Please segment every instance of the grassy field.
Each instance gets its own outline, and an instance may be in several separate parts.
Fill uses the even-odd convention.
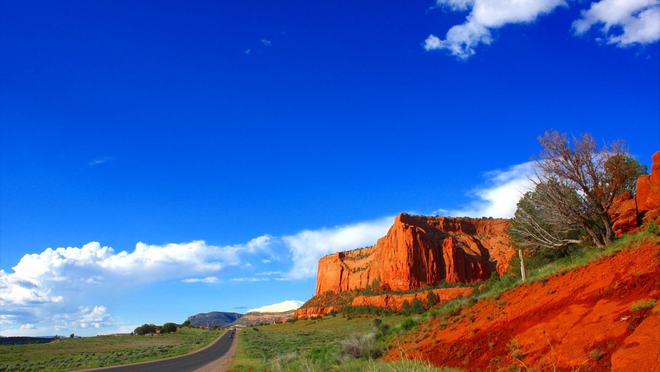
[[[367,359],[353,359],[342,357],[341,342],[353,334],[365,335],[376,331],[372,318],[363,317],[350,319],[339,316],[313,320],[300,320],[292,323],[246,328],[239,333],[237,356],[231,371],[326,371],[330,370],[353,371],[438,371],[427,364],[408,361],[389,363]],[[407,317],[399,316],[390,316],[382,319],[390,328],[396,328]]]
[[[63,371],[146,361],[181,355],[205,346],[220,335],[223,331],[212,331],[190,328],[182,328],[178,332],[163,335],[147,336],[124,335],[118,336],[101,336],[73,339],[63,339],[44,344],[35,344],[6,346],[0,346],[0,371]]]

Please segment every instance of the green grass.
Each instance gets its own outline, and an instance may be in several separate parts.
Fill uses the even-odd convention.
[[[393,362],[388,362],[369,360],[353,360],[345,362],[341,366],[341,371],[354,372],[437,372],[460,372],[460,369],[448,368],[439,368],[433,367],[428,361],[414,360],[404,360]]]
[[[191,328],[182,328],[178,332],[161,335],[149,336],[126,335],[114,336],[102,336],[57,340],[46,344],[8,345],[0,346],[0,371],[61,371],[115,365],[153,360],[180,355],[204,347],[220,335],[223,331],[213,331]]]
[[[648,310],[654,307],[656,303],[656,299],[643,299],[636,302],[631,305],[631,310],[634,312],[643,311]]]
[[[346,370],[344,362],[341,357],[341,351],[340,342],[353,333],[366,334],[375,331],[373,318],[355,318],[349,319],[338,316],[311,320],[301,320],[291,323],[263,326],[243,329],[239,334],[237,354],[232,371],[262,371],[266,370],[277,371],[311,371]],[[401,316],[391,316],[384,319],[384,323],[390,326],[396,326],[406,318]],[[362,362],[352,361],[357,365]]]

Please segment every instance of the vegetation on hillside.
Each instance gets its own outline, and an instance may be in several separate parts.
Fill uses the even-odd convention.
[[[409,370],[428,371],[435,370],[428,366],[411,362],[394,363],[390,364],[382,362],[375,363],[373,359],[381,355],[386,347],[383,337],[387,330],[396,328],[404,318],[400,316],[390,316],[379,322],[375,322],[369,317],[346,318],[338,316],[311,320],[300,320],[284,324],[254,327],[248,328],[240,332],[236,359],[232,368],[233,371],[262,371],[266,370],[277,371],[326,371],[330,370],[353,371],[400,371]]]

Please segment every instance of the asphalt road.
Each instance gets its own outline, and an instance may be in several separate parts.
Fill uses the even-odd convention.
[[[169,359],[132,365],[104,368],[103,371],[122,372],[149,372],[153,371],[164,372],[182,372],[193,371],[206,365],[225,355],[231,346],[235,335],[235,330],[228,331],[213,344],[209,347],[201,351],[191,354]]]

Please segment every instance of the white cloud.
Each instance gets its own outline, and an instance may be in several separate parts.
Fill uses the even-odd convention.
[[[573,28],[576,34],[583,34],[596,25],[602,25],[600,30],[607,38],[609,43],[625,46],[637,43],[642,44],[657,42],[660,38],[660,0],[602,0],[592,3],[588,10],[583,10],[580,18],[573,23]]]
[[[524,193],[532,189],[534,185],[530,179],[534,177],[534,162],[527,162],[521,164],[515,165],[505,170],[499,170],[486,173],[487,182],[484,186],[476,188],[471,194],[475,196],[476,200],[464,207],[454,210],[449,211],[447,215],[456,216],[485,217],[491,217],[510,218],[514,215],[517,203]]]
[[[219,279],[215,276],[206,276],[208,277],[198,278],[187,278],[182,280],[183,283],[203,283],[210,284],[217,283]]]
[[[378,219],[328,228],[323,228],[315,230],[304,230],[294,235],[286,236],[281,238],[291,255],[293,266],[287,276],[292,279],[299,279],[313,277],[316,272],[318,259],[326,254],[360,247],[373,245],[377,239],[385,235],[392,223],[394,217],[389,216]]]
[[[427,37],[423,45],[426,50],[446,50],[461,60],[474,55],[477,45],[493,43],[492,31],[509,24],[532,23],[540,16],[553,12],[556,8],[569,5],[569,0],[435,0],[438,7],[457,12],[468,12],[464,23],[455,25],[448,30],[444,39],[432,34]],[[602,24],[601,32],[607,37],[609,43],[624,46],[652,43],[660,40],[660,0],[602,0],[592,3],[589,9],[582,11],[581,18],[572,23],[575,34],[583,34],[595,25]],[[571,5],[580,2],[570,1]]]
[[[87,307],[81,307],[75,317],[71,322],[72,328],[99,328],[104,327],[113,323],[110,315],[104,306],[95,306],[91,308]]]
[[[13,324],[16,316],[12,314],[0,314],[0,325],[2,325]]]
[[[76,286],[79,281],[93,285],[86,288],[95,288],[93,284],[102,284],[110,278],[130,279],[121,282],[139,284],[181,278],[205,273],[216,272],[229,265],[238,265],[240,261],[240,254],[247,253],[251,254],[268,249],[272,237],[265,235],[251,240],[245,244],[222,246],[212,246],[203,241],[194,241],[187,243],[172,243],[164,245],[151,245],[139,242],[132,252],[122,251],[116,253],[112,247],[104,246],[97,242],[90,242],[81,247],[49,248],[38,254],[25,254],[9,274],[0,269],[0,305],[24,305],[32,303],[61,302],[63,297],[52,294],[65,286]],[[207,282],[212,279],[206,278]]]
[[[284,272],[280,271],[266,271],[264,272],[259,272],[254,275],[259,276],[269,276],[267,277],[276,276],[281,276],[285,274]]]
[[[264,306],[248,310],[248,312],[282,312],[294,310],[298,309],[305,302],[296,300],[286,300],[279,303]]]
[[[434,35],[429,35],[425,41],[424,48],[428,51],[432,50],[445,49],[449,51],[458,58],[464,59],[473,55],[478,44],[488,44],[492,42],[491,30],[513,23],[526,23],[533,22],[538,16],[549,13],[559,6],[567,5],[564,0],[437,0],[437,4],[455,11],[461,11],[470,10],[464,23],[450,28],[447,33],[444,40]]]
[[[268,47],[272,46],[272,41],[268,39],[261,39],[260,41],[263,46]]]
[[[242,255],[268,252],[272,237],[265,235],[251,240],[244,244],[221,246],[210,245],[203,241],[157,245],[137,243],[134,250],[117,252],[112,248],[94,241],[79,247],[48,248],[40,253],[24,255],[9,273],[0,269],[0,305],[4,311],[16,315],[0,318],[3,325],[11,321],[37,320],[41,322],[66,322],[65,327],[96,328],[108,323],[109,316],[103,306],[87,307],[87,302],[116,293],[120,294],[132,287],[175,279],[190,282],[214,283],[218,277],[207,275],[219,271],[225,267],[240,265]],[[47,332],[48,327],[38,331]]]
[[[435,2],[437,3],[437,5],[441,7],[446,7],[452,10],[458,11],[462,11],[466,10],[474,4],[475,0],[439,0]]]
[[[236,278],[231,278],[230,281],[239,283],[243,282],[250,283],[268,281],[270,280],[270,278],[264,277],[234,277]]]
[[[30,330],[35,328],[35,326],[34,325],[30,323],[25,323],[27,324],[22,324],[20,327],[20,329],[25,330]]]

